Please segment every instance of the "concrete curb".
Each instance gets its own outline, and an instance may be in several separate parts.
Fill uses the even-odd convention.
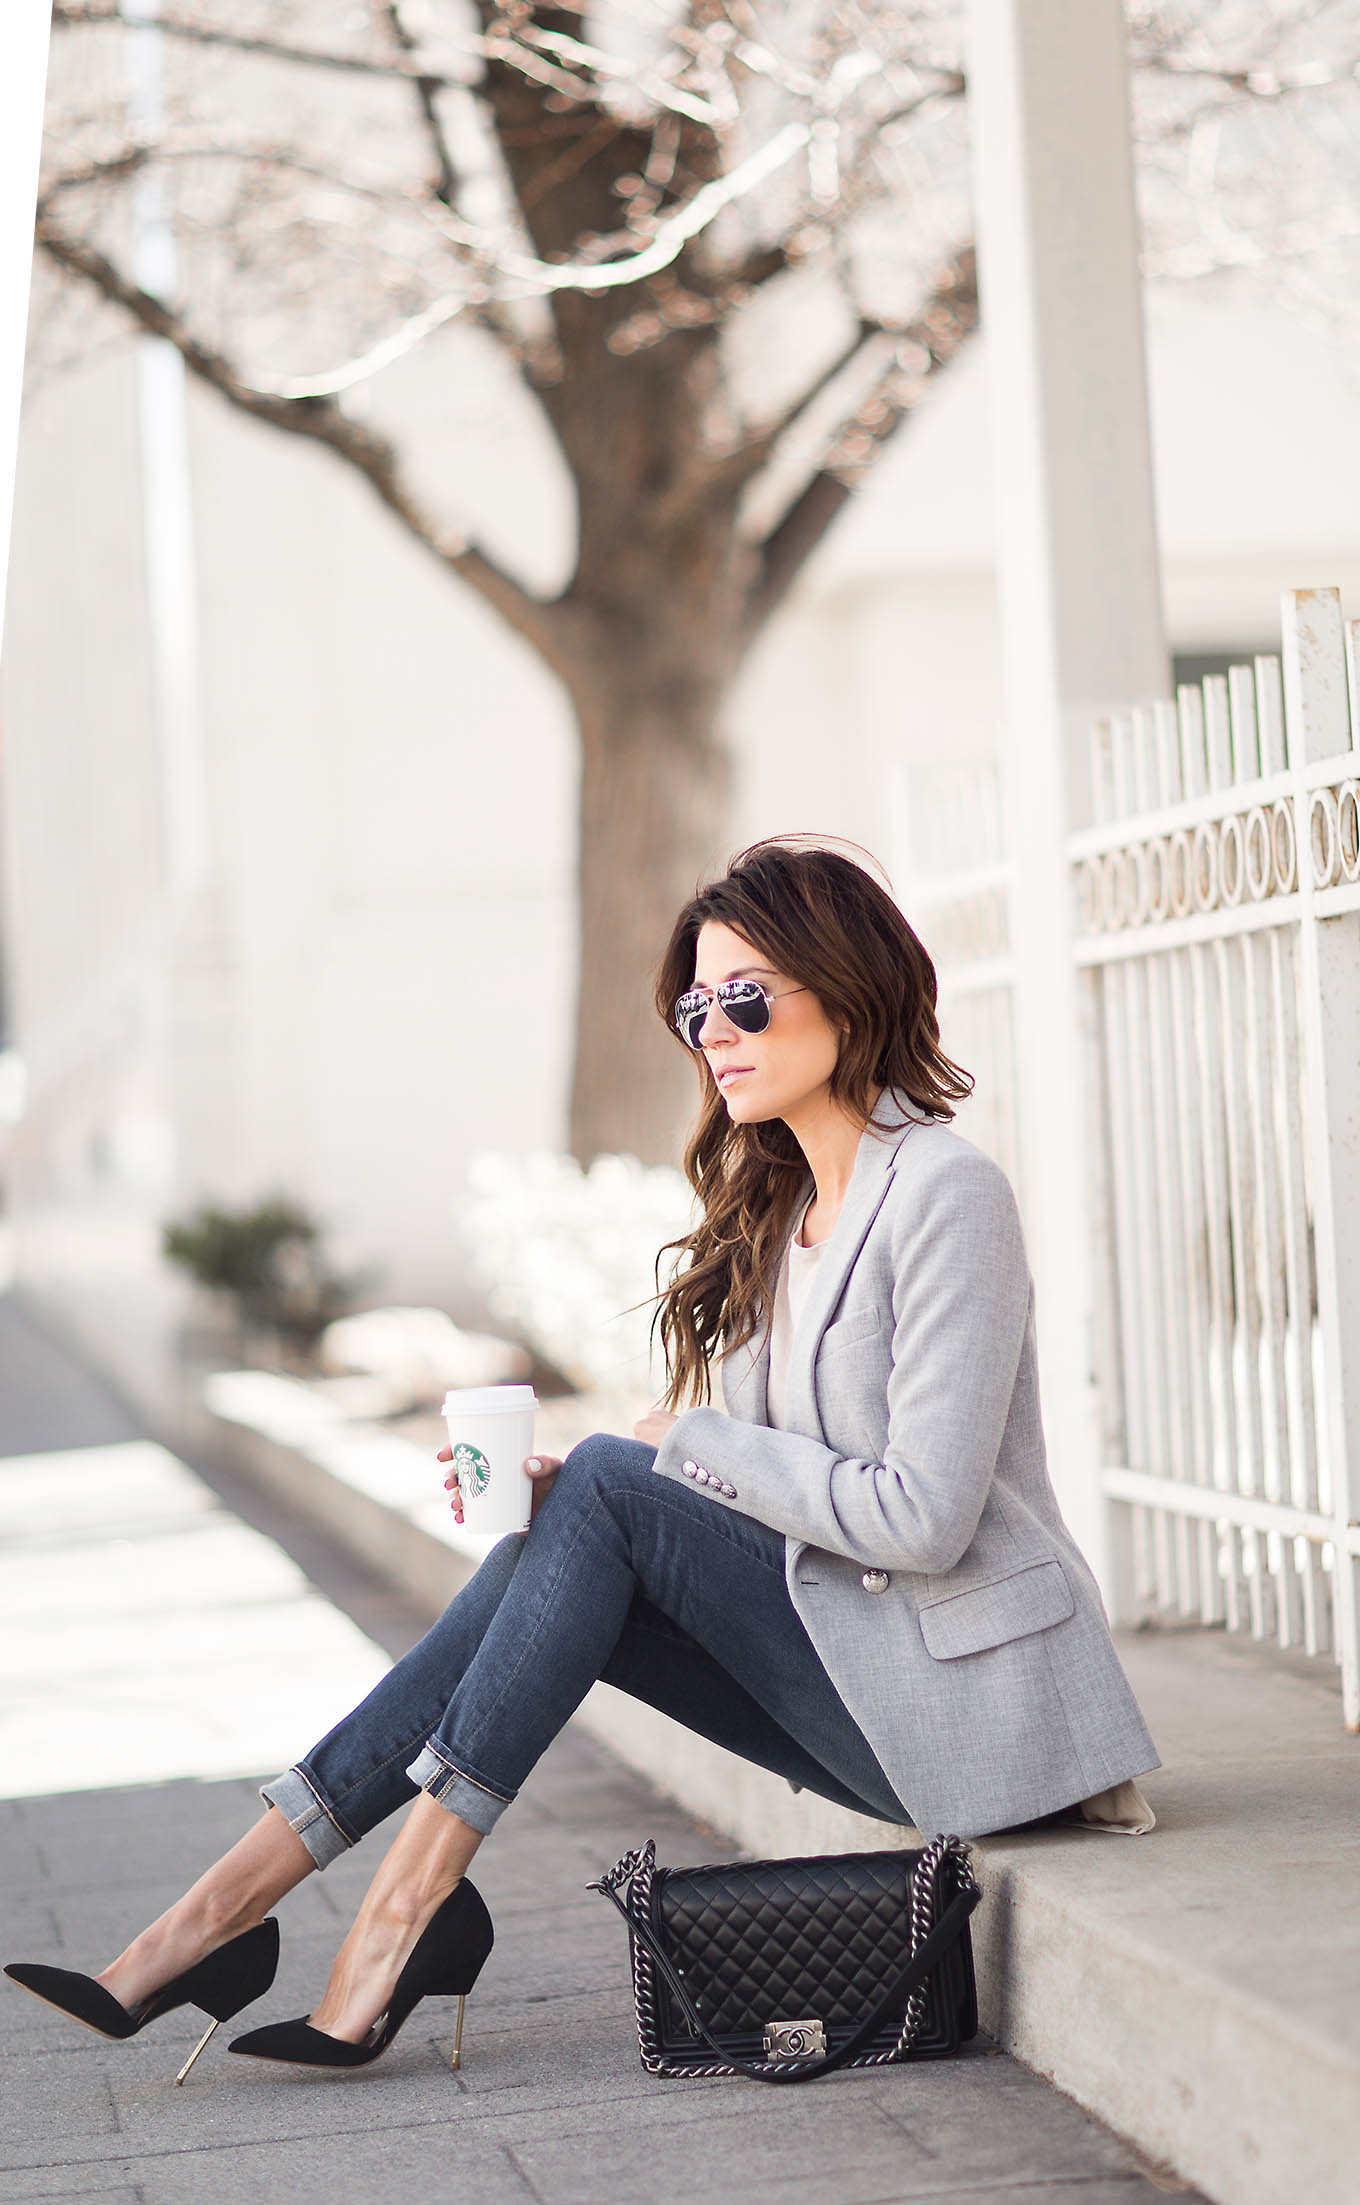
[[[1225,2205],[1353,2205],[1360,2152],[1360,2025],[1343,1955],[1360,1945],[1360,1845],[1355,1811],[1360,1752],[1316,1677],[1281,1676],[1225,1651],[1220,1635],[1132,1638],[1121,1648],[1170,1766],[1154,1787],[1161,1828],[1130,1857],[1124,1840],[1064,1831],[982,1842],[984,1902],[973,1924],[983,2026],[1005,2047],[1139,2147]],[[346,1424],[335,1409],[292,1380],[245,1371],[211,1378],[204,1400],[231,1465],[287,1501],[436,1614],[470,1574],[488,1545],[454,1526],[422,1449],[377,1427]],[[576,1720],[690,1813],[758,1855],[916,1843],[915,1832],[861,1818],[790,1788],[602,1685],[591,1693]],[[1296,1825],[1281,1819],[1281,1800],[1295,1805]]]

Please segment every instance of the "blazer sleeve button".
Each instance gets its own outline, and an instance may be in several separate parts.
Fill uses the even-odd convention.
[[[866,1593],[879,1594],[886,1590],[890,1582],[889,1573],[876,1569],[872,1569],[862,1572],[861,1583]]]
[[[692,1461],[688,1460],[682,1463],[682,1474],[689,1478],[693,1479],[697,1477],[697,1465]]]
[[[721,1489],[725,1498],[734,1499],[737,1497],[737,1489],[729,1483],[725,1483]]]

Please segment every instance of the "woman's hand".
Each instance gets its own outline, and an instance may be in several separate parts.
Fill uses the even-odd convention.
[[[676,1415],[654,1407],[643,1417],[634,1423],[634,1436],[638,1440],[659,1448],[671,1428],[677,1421]]]
[[[536,1455],[525,1459],[524,1467],[532,1481],[531,1516],[535,1514],[549,1491],[562,1464],[562,1459],[545,1455]],[[461,1495],[456,1474],[450,1470],[444,1481],[445,1489],[451,1493],[451,1504],[454,1520],[461,1524],[464,1520]],[[452,1448],[446,1447],[438,1452],[436,1459],[442,1463],[452,1463]]]

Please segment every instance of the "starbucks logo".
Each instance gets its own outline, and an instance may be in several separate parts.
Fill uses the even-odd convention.
[[[460,1443],[453,1451],[453,1465],[461,1492],[467,1497],[478,1498],[486,1489],[491,1477],[491,1463],[481,1451],[466,1443]]]

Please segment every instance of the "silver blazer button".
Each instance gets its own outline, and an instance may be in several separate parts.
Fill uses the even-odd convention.
[[[888,1572],[876,1569],[870,1569],[862,1573],[861,1581],[863,1589],[869,1594],[879,1594],[887,1590],[890,1580]]]

